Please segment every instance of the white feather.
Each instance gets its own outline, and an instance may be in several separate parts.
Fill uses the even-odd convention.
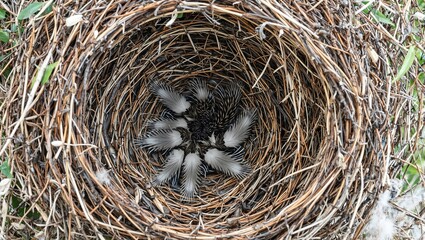
[[[251,126],[252,126],[255,117],[254,112],[247,110],[245,110],[242,114],[236,121],[225,133],[223,137],[225,147],[236,147],[243,143],[249,135]]]
[[[207,151],[204,156],[205,161],[213,168],[222,172],[226,174],[240,178],[247,174],[249,172],[249,168],[242,163],[243,159],[241,153],[234,154],[230,154],[215,148],[212,148]]]
[[[69,17],[65,19],[65,24],[68,28],[69,27],[73,26],[78,23],[83,19],[83,15],[79,14],[75,15]]]
[[[195,94],[194,94],[197,99],[202,101],[207,99],[209,95],[209,91],[207,87],[205,86],[207,85],[199,85],[193,90],[195,90]]]
[[[154,121],[150,123],[150,126],[155,129],[175,129],[180,127],[183,128],[188,129],[188,126],[186,121],[182,118],[178,118],[176,119],[159,119]]]
[[[95,173],[96,177],[100,183],[110,186],[111,184],[111,179],[108,172],[109,171],[104,168],[101,168]]]
[[[174,176],[179,172],[183,162],[184,156],[184,151],[180,149],[174,149],[168,156],[166,161],[167,161],[164,167],[160,173],[156,176],[155,182],[159,183],[159,184],[170,179]]]
[[[210,143],[213,147],[214,146],[216,145],[216,138],[214,133],[212,133],[212,134],[209,138]]]
[[[170,89],[160,87],[156,89],[156,93],[161,100],[162,103],[168,108],[172,111],[178,114],[180,114],[184,112],[190,107],[190,103],[187,101],[185,97],[178,93]]]
[[[135,144],[140,146],[142,147],[146,147],[153,151],[171,149],[182,144],[183,140],[181,136],[180,132],[179,132],[175,130],[171,130],[167,131],[160,130],[158,131],[154,131],[149,133],[145,136],[140,139],[135,139]]]
[[[196,92],[196,93],[195,97],[199,100],[206,100],[208,98],[209,94],[209,93],[208,89],[202,88],[198,88]]]
[[[184,166],[184,172],[183,189],[184,195],[187,197],[192,197],[196,194],[199,182],[199,176],[201,163],[201,159],[199,155],[196,153],[190,153],[185,157]]]
[[[203,101],[207,99],[210,94],[210,91],[209,91],[205,81],[200,80],[196,80],[191,83],[193,89],[192,90],[192,91],[194,95],[198,100]]]

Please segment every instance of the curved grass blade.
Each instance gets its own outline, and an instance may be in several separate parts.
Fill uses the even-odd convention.
[[[44,3],[40,2],[34,2],[30,4],[19,13],[17,18],[19,19],[17,20],[22,20],[30,18],[32,15],[40,10]]]
[[[395,77],[392,82],[395,82],[401,79],[408,71],[412,65],[415,58],[415,56],[416,48],[413,46],[411,46],[408,51],[402,65],[400,69]]]

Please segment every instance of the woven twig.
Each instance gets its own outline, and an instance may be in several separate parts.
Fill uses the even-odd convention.
[[[208,239],[225,238],[250,238],[269,239],[274,236],[301,239],[334,237],[353,238],[359,235],[377,195],[400,165],[391,162],[388,156],[400,139],[398,125],[414,113],[400,112],[410,99],[403,97],[404,86],[389,82],[389,72],[379,30],[370,24],[352,27],[353,6],[328,1],[312,5],[306,1],[276,3],[272,1],[218,1],[211,3],[204,1],[94,1],[58,2],[52,12],[40,18],[31,20],[33,24],[23,33],[27,43],[19,47],[6,101],[1,110],[4,117],[2,131],[9,139],[1,153],[10,159],[23,199],[27,199],[41,215],[42,223],[36,232],[41,230],[48,238],[58,235],[74,238],[112,236],[119,238],[154,238],[159,237]],[[217,174],[208,175],[200,187],[200,196],[192,201],[184,201],[179,193],[167,185],[152,187],[151,182],[165,159],[133,146],[133,139],[146,131],[146,122],[160,114],[164,107],[150,94],[148,86],[152,80],[165,81],[178,89],[182,89],[194,77],[222,81],[236,81],[243,84],[243,105],[257,109],[258,120],[253,137],[248,141],[246,158],[254,171],[241,181]],[[43,60],[47,63],[60,62],[48,84],[30,86]],[[83,20],[70,27],[65,27],[65,18],[76,14],[83,14]],[[364,53],[373,48],[380,58],[375,63]],[[358,21],[368,21],[359,13]],[[22,136],[22,144],[13,140]],[[419,118],[412,118],[421,127]],[[27,96],[33,90],[34,96]]]

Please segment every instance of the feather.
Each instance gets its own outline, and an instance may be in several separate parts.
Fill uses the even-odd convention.
[[[177,114],[180,114],[184,112],[190,107],[190,103],[188,102],[184,96],[174,90],[169,86],[162,83],[156,82],[155,82],[151,84],[151,88],[152,92],[156,95],[165,106]]]
[[[179,174],[183,162],[184,156],[184,151],[180,149],[175,149],[171,151],[171,152],[167,157],[166,161],[167,161],[164,167],[161,171],[156,177],[154,181],[156,184],[160,184],[164,182],[165,181],[169,180],[175,176]]]
[[[189,153],[185,158],[183,166],[184,176],[182,190],[183,194],[187,197],[192,198],[197,192],[198,187],[200,179],[199,177],[201,170],[201,164],[202,162],[200,157],[198,153]]]
[[[243,163],[243,157],[244,153],[243,148],[237,148],[233,153],[229,153],[224,151],[219,150],[215,148],[210,148],[212,149],[208,149],[204,156],[205,161],[213,168],[226,174],[240,179],[250,172],[250,168]]]
[[[206,82],[207,81],[196,79],[190,82],[191,90],[192,93],[195,98],[200,101],[204,101],[208,99],[209,96],[210,98],[210,92],[207,86]]]
[[[248,138],[249,134],[250,134],[251,128],[256,118],[256,113],[253,111],[248,110],[244,110],[244,111],[239,117],[236,121],[236,122],[231,125],[229,129],[225,132],[223,138],[225,147],[232,147],[230,148],[236,147],[240,145]]]
[[[230,83],[229,85],[222,85],[218,86],[214,93],[215,93],[215,118],[216,126],[217,130],[223,130],[228,127],[228,125],[232,123],[239,111],[239,106],[241,98],[241,92],[238,85],[234,83]]]
[[[158,118],[148,123],[149,128],[158,129],[156,130],[163,129],[172,129],[181,128],[188,129],[188,125],[185,119],[181,118],[172,119],[162,118]]]
[[[215,126],[214,123],[214,98],[207,86],[206,81],[196,79],[196,80],[190,82],[191,86],[189,99],[191,99],[191,107],[185,112],[184,117],[189,121],[188,126],[189,130],[192,134],[192,139],[199,141],[207,140],[209,135],[213,132]]]
[[[213,134],[209,137],[209,141],[212,146],[216,146],[217,141],[216,138],[215,133],[211,133]]]
[[[146,134],[140,138],[134,140],[135,145],[138,146],[142,147],[147,148],[151,151],[168,150],[173,148],[183,143],[183,139],[182,136],[180,132],[176,130],[156,130]]]
[[[218,133],[213,132],[209,137],[207,143],[207,145],[216,147],[217,148],[222,149],[227,147],[224,145],[223,136],[224,134],[220,132]]]

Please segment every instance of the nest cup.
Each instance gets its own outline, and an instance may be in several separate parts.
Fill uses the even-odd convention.
[[[52,55],[62,63],[55,71],[55,78],[46,86],[50,96],[42,95],[32,108],[39,114],[34,122],[42,123],[45,129],[33,127],[31,131],[43,139],[29,143],[30,148],[39,149],[36,162],[14,162],[18,176],[30,172],[37,179],[28,183],[45,200],[55,191],[60,192],[53,208],[41,200],[38,207],[53,212],[50,222],[65,221],[69,231],[74,228],[89,236],[114,236],[122,238],[153,238],[157,237],[211,239],[220,238],[250,238],[269,239],[273,237],[305,238],[339,236],[349,238],[357,237],[375,197],[383,185],[383,163],[380,145],[386,129],[382,127],[387,121],[380,98],[386,95],[385,91],[376,92],[385,73],[378,65],[356,55],[377,42],[358,33],[365,29],[349,29],[334,27],[343,25],[349,6],[305,6],[263,1],[178,2],[162,1],[141,3],[89,3],[87,7],[94,11],[83,13],[83,21],[58,34],[69,38],[59,40],[64,46],[47,43],[44,49],[62,48],[60,52]],[[193,78],[207,79],[214,83],[234,81],[241,86],[243,106],[257,109],[258,118],[253,135],[245,146],[245,158],[253,170],[245,179],[239,180],[220,174],[209,174],[202,182],[198,196],[190,201],[184,201],[179,193],[166,184],[154,187],[150,184],[165,160],[161,157],[134,146],[133,139],[146,131],[147,121],[160,115],[165,107],[149,92],[149,84],[154,80],[162,81],[182,91]],[[64,5],[57,8],[43,23],[49,25],[57,18],[64,22],[61,11],[68,13]],[[50,227],[48,233],[53,235],[62,230]],[[17,150],[15,158],[20,159],[24,155]],[[51,144],[57,140],[64,144]]]

